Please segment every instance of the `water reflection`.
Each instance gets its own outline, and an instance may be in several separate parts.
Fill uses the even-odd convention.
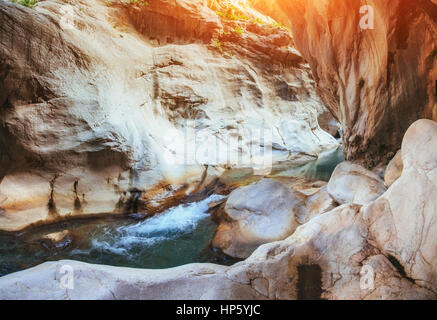
[[[336,149],[328,151],[320,155],[317,160],[310,161],[298,166],[294,165],[288,165],[284,164],[278,165],[274,165],[274,170],[273,175],[277,175],[291,177],[302,177],[313,178],[318,180],[329,181],[330,178],[335,168],[340,162],[344,161],[343,151],[341,147]]]

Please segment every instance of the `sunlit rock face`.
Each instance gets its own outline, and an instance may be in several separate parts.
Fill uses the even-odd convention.
[[[348,0],[278,0],[266,8],[256,0],[256,6],[275,17],[283,18],[284,12],[288,17],[297,48],[309,62],[313,71],[319,94],[326,105],[342,124],[344,136],[344,149],[348,160],[360,160],[370,167],[382,161],[387,161],[399,148],[404,134],[409,126],[419,118],[437,119],[436,93],[437,59],[437,3],[429,0],[413,1],[395,0],[391,1],[379,0],[362,1]],[[369,11],[365,8],[360,15],[360,10],[362,5],[371,5],[374,13],[374,29],[362,29],[360,25],[361,19],[366,26]]]
[[[0,228],[8,230],[20,229],[30,224],[73,215],[146,211],[152,212],[167,203],[167,199],[179,198],[204,186],[229,162],[233,166],[251,166],[251,162],[239,163],[234,159],[248,159],[251,147],[281,149],[285,157],[303,152],[316,155],[324,150],[336,147],[338,142],[319,127],[317,117],[326,110],[316,94],[310,69],[293,47],[293,40],[285,29],[275,26],[271,20],[252,10],[247,15],[268,21],[259,25],[252,20],[230,20],[208,8],[203,1],[150,1],[149,5],[133,5],[126,1],[99,2],[71,1],[66,5],[63,1],[41,1],[32,9],[0,0],[0,162]],[[270,133],[271,140],[259,138],[262,131]],[[209,165],[207,174],[203,164]],[[213,154],[207,152],[213,146]]]

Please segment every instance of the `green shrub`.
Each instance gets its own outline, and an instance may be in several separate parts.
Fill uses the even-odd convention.
[[[29,8],[34,8],[34,5],[40,1],[36,0],[12,0],[11,2],[20,4],[21,5],[25,6]]]
[[[229,5],[224,12],[220,11],[216,11],[216,14],[221,17],[228,20],[241,20],[248,21],[249,19],[241,10],[236,7],[232,5]]]
[[[236,33],[240,35],[244,34],[243,33],[243,31],[241,27],[240,26],[236,26],[234,29],[235,33]]]
[[[148,1],[144,0],[130,0],[130,4],[141,7],[144,7],[149,5]]]

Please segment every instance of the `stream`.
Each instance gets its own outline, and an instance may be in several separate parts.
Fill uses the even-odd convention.
[[[208,211],[210,202],[215,202],[225,197],[215,194],[203,200],[187,204],[181,204],[151,218],[140,221],[129,218],[122,218],[118,217],[69,221],[38,227],[27,232],[15,235],[0,233],[0,276],[25,269],[47,261],[52,261],[64,259],[72,259],[90,263],[137,268],[167,268],[195,262],[207,262],[228,265],[235,264],[238,260],[228,257],[216,251],[209,245],[217,225],[211,220]],[[275,168],[276,174],[283,176],[308,177],[328,181],[336,165],[343,160],[341,148],[328,152],[317,160],[311,161],[302,165],[289,167],[283,165]],[[62,233],[62,241],[54,242],[46,239],[47,234]]]

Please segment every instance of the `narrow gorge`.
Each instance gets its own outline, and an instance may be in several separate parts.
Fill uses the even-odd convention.
[[[17,1],[0,0],[0,299],[123,299],[205,300],[299,299],[360,300],[437,299],[437,1],[433,0],[228,0],[68,0]],[[75,270],[70,286],[63,283],[66,270]]]

